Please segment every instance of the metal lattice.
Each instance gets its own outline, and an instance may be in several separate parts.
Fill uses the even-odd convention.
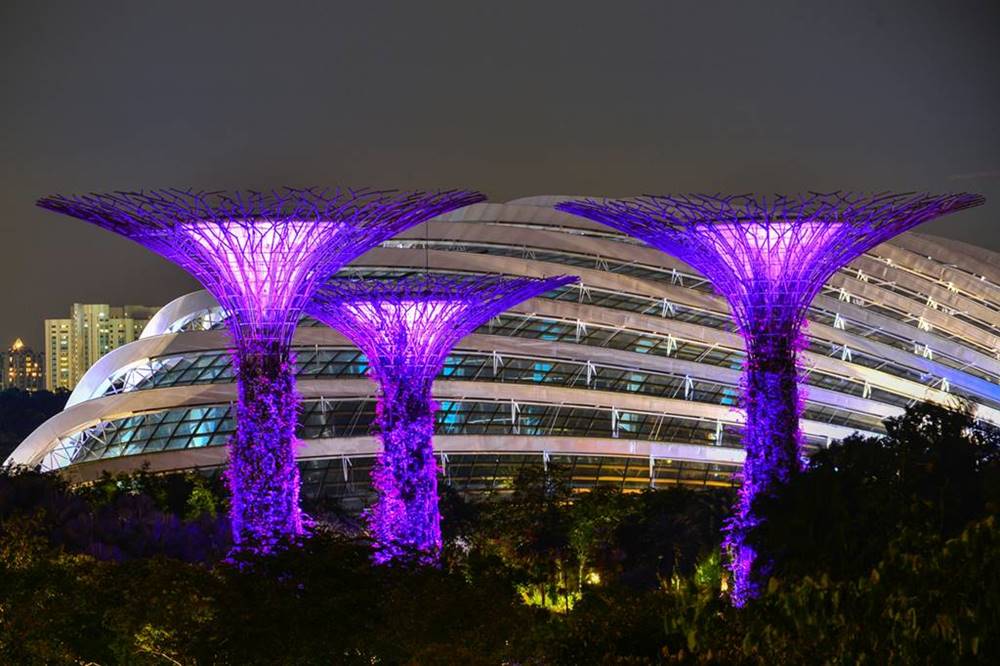
[[[704,275],[729,302],[735,319],[745,335],[783,335],[798,329],[814,296],[834,272],[871,248],[932,218],[982,204],[982,196],[971,194],[868,194],[836,192],[827,194],[762,197],[751,195],[681,195],[645,196],[620,200],[589,200],[564,202],[555,207],[616,228],[684,261]]]
[[[432,381],[439,372],[446,356],[458,342],[488,320],[520,302],[576,281],[576,277],[564,276],[540,279],[486,275],[446,274],[415,274],[394,279],[366,280],[335,279],[319,289],[313,305],[308,308],[310,314],[344,334],[365,353],[375,375],[402,373],[423,384]]]
[[[359,189],[286,188],[267,192],[243,191],[229,192],[168,189],[146,191],[44,197],[37,202],[40,207],[76,217],[126,237],[171,260],[196,277],[230,316],[229,327],[239,348],[245,341],[287,343],[292,337],[302,311],[311,298],[316,287],[350,261],[384,241],[427,219],[485,199],[481,194],[469,191],[405,192]]]

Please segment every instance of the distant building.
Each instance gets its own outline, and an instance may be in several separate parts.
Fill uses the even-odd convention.
[[[46,360],[45,371],[45,386],[49,391],[61,388],[72,390],[78,381],[97,360],[112,350],[138,339],[144,327],[157,311],[157,307],[132,305],[112,306],[105,304],[83,304],[75,303],[68,319],[45,319]]]
[[[71,380],[70,361],[71,357],[70,346],[70,332],[72,327],[70,319],[48,319],[44,321],[46,353],[45,364],[45,389],[53,391],[60,387],[70,389],[76,382]]]
[[[14,388],[30,391],[40,390],[44,385],[43,372],[43,355],[26,346],[19,337],[3,354],[0,364],[0,370],[3,374],[0,378],[0,385],[3,389]]]

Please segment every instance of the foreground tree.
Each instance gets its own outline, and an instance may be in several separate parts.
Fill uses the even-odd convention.
[[[63,410],[70,394],[66,391],[61,389],[55,392],[43,391],[30,392],[12,388],[0,391],[0,463],[34,430],[46,420]]]
[[[774,576],[781,578],[826,574],[838,579],[865,575],[881,560],[889,543],[905,529],[949,539],[959,533],[968,523],[1000,510],[1000,430],[976,421],[971,412],[922,403],[909,409],[903,416],[886,420],[887,436],[876,438],[853,437],[816,454],[803,474],[768,497],[762,498],[755,507],[764,520],[750,536],[751,542],[774,554]]]
[[[993,516],[971,524],[952,540],[908,530],[892,541],[881,560],[864,576],[839,582],[824,574],[784,580],[772,578],[764,594],[747,609],[734,609],[720,599],[717,590],[700,587],[690,580],[677,580],[668,588],[663,616],[667,634],[665,652],[677,663],[715,663],[916,664],[999,663],[1000,647],[1000,579],[994,574],[1000,565],[1000,530]]]
[[[457,573],[450,568],[374,567],[370,561],[370,543],[321,530],[303,543],[273,556],[251,556],[249,567],[237,567],[218,557],[204,563],[182,560],[171,544],[183,543],[200,521],[185,521],[157,510],[157,480],[170,487],[175,483],[141,474],[106,485],[132,489],[121,494],[89,491],[81,496],[52,476],[29,472],[0,478],[0,664],[105,664],[442,663],[493,664],[520,658],[529,651],[524,644],[537,612],[520,604],[513,586],[503,576]],[[118,525],[110,542],[105,523]],[[200,486],[194,485],[189,497],[197,494]],[[145,516],[162,516],[151,523]]]

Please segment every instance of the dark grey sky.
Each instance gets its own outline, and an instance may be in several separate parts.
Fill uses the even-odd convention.
[[[975,190],[988,196],[987,206],[929,225],[929,231],[1000,249],[1000,4],[994,0],[687,2],[474,2],[260,2],[73,2],[2,0],[0,15],[0,344],[19,336],[38,346],[44,317],[64,316],[72,301],[159,304],[195,287],[194,281],[162,259],[94,227],[32,207],[41,194],[167,186],[264,187],[286,184],[370,184],[382,187],[476,187],[498,200],[541,193],[612,195],[691,190],[791,192],[806,189]]]

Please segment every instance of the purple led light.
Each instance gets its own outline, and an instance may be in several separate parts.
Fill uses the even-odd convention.
[[[739,606],[755,596],[769,572],[769,562],[744,541],[747,534],[760,520],[753,510],[753,500],[799,472],[801,440],[799,420],[802,409],[799,381],[798,355],[804,346],[803,329],[807,308],[827,280],[842,267],[872,247],[932,218],[981,204],[979,195],[871,194],[835,193],[790,197],[756,198],[752,196],[645,196],[627,200],[573,201],[558,204],[555,208],[603,223],[679,258],[706,276],[729,304],[746,346],[742,398],[747,420],[743,440],[746,456],[738,502],[727,529],[726,544],[734,577],[733,602]]]
[[[244,348],[239,354],[234,354],[234,366],[238,390],[238,401],[235,407],[237,428],[229,447],[229,464],[226,475],[231,494],[231,520],[234,539],[246,549],[265,553],[273,550],[278,540],[302,534],[302,521],[299,509],[299,475],[294,452],[298,400],[294,385],[294,359],[291,353],[281,358],[262,345],[260,351],[252,352]]]
[[[192,222],[177,226],[176,232],[184,235],[198,255],[211,264],[217,281],[227,285],[227,290],[238,290],[228,299],[235,303],[252,303],[252,309],[242,309],[252,327],[265,328],[272,323],[284,323],[289,308],[294,306],[299,290],[288,287],[311,282],[309,272],[314,269],[313,257],[324,252],[325,246],[335,241],[345,225],[337,220],[321,220],[309,221],[283,220],[276,224],[271,220],[257,220]]]
[[[227,325],[233,339],[233,354],[239,400],[236,406],[236,432],[229,444],[232,534],[238,550],[269,553],[280,540],[294,538],[303,531],[298,501],[299,483],[294,447],[297,406],[291,344],[299,319],[317,287],[352,259],[412,226],[436,216],[484,199],[479,193],[460,191],[433,193],[342,189],[332,190],[286,188],[270,192],[201,192],[173,190],[45,197],[37,203],[41,207],[76,217],[127,237],[173,261],[197,278],[228,314]]]
[[[485,276],[429,274],[382,280],[334,280],[319,291],[308,312],[350,338],[368,356],[371,378],[380,386],[375,423],[383,446],[372,475],[378,499],[367,516],[375,544],[374,560],[379,563],[411,557],[424,564],[436,562],[441,546],[440,520],[437,492],[437,469],[433,448],[434,416],[437,406],[432,397],[432,385],[450,351],[464,337],[492,317],[518,303],[576,280],[568,276],[540,279]]]

